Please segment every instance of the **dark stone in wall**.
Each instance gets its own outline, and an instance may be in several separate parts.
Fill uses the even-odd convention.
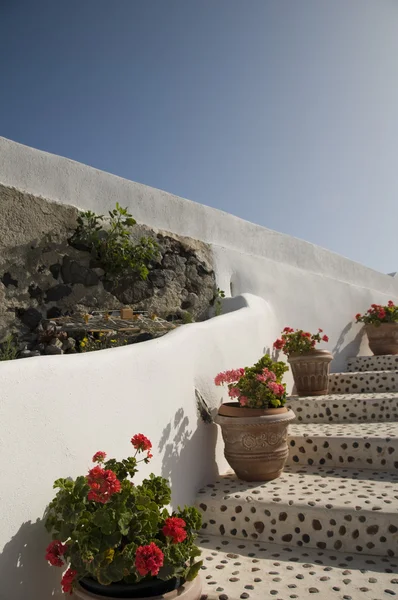
[[[99,282],[99,277],[95,272],[88,268],[80,264],[75,260],[71,260],[68,256],[64,256],[62,264],[61,272],[62,278],[65,283],[77,284],[78,283],[82,284],[86,286],[96,286]]]
[[[45,301],[48,302],[61,300],[63,298],[70,295],[73,292],[69,286],[63,284],[59,284],[52,287],[47,290]]]
[[[1,281],[6,287],[13,286],[17,288],[18,286],[18,281],[12,277],[10,273],[8,272],[7,272],[1,277]]]
[[[17,315],[21,322],[25,325],[32,330],[36,329],[42,318],[42,314],[34,308],[31,307],[27,309],[17,309]]]

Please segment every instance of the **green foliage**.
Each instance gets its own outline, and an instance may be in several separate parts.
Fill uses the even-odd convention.
[[[137,549],[153,542],[163,552],[164,560],[158,577],[165,580],[178,575],[189,580],[197,576],[202,562],[196,560],[201,553],[195,544],[196,532],[201,526],[201,515],[194,507],[185,507],[170,514],[166,506],[170,504],[171,492],[167,480],[152,474],[139,485],[135,486],[131,480],[137,472],[138,462],[148,462],[151,456],[148,450],[148,455],[139,461],[136,456],[118,460],[111,458],[95,468],[101,473],[112,472],[120,483],[119,487],[104,503],[89,498],[92,488],[91,479],[81,475],[75,479],[59,479],[53,484],[57,494],[48,507],[46,517],[46,528],[54,538],[67,546],[62,558],[77,573],[76,580],[90,576],[105,586],[117,582],[135,583],[152,576],[141,576],[135,566]],[[186,537],[183,541],[176,543],[162,532],[166,519],[172,516],[185,520]]]
[[[90,211],[81,213],[77,219],[77,228],[71,240],[72,244],[85,245],[102,265],[106,272],[118,276],[131,272],[137,273],[142,279],[146,279],[149,273],[149,264],[158,256],[158,245],[154,240],[148,237],[142,237],[138,243],[133,243],[130,236],[136,221],[127,210],[116,203],[116,208],[109,212],[109,216],[97,215]]]
[[[4,361],[13,360],[17,358],[19,352],[16,340],[11,333],[3,342],[0,347],[0,361]]]
[[[218,287],[217,288],[214,295],[213,302],[215,309],[215,316],[220,316],[222,312],[222,299],[225,298],[225,292]]]
[[[194,319],[192,314],[188,311],[184,311],[182,315],[182,320],[183,324],[189,324],[194,322]]]

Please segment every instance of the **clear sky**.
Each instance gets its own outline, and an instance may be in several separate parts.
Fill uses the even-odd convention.
[[[398,271],[398,0],[0,0],[0,135],[229,212],[261,225],[308,240],[384,272]]]

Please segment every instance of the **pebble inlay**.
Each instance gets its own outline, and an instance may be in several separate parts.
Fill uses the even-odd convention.
[[[389,355],[375,356],[360,356],[348,359],[347,364],[347,372],[364,372],[390,370],[398,369],[398,355]]]
[[[334,467],[343,467],[388,470],[393,471],[398,469],[398,422],[389,423],[323,424],[315,424],[291,425],[289,429],[289,439],[290,451],[287,464]]]
[[[385,556],[398,556],[398,473],[387,473],[367,470],[333,469],[304,467],[299,469],[288,467],[279,479],[263,483],[249,483],[238,480],[234,474],[226,474],[209,487],[199,491],[198,506],[203,512],[203,532],[207,535],[223,535],[227,538],[238,538],[292,546],[300,546],[359,553],[368,553]]]
[[[398,421],[398,393],[380,393],[376,394],[334,394],[317,397],[290,397],[287,402],[287,407],[293,410],[296,415],[296,422],[303,423],[346,423],[371,422]]]
[[[366,393],[389,392],[397,391],[398,387],[398,371],[389,371],[367,372],[333,373],[329,375],[329,394],[335,394]]]
[[[203,552],[204,566],[201,574],[204,586],[202,600],[265,600],[274,598],[278,600],[289,600],[293,598],[305,600],[308,594],[314,594],[314,598],[323,598],[327,600],[392,600],[392,596],[398,595],[398,572],[398,561],[394,559],[365,556],[351,555],[335,552],[326,552],[309,549],[302,549],[255,542],[243,542],[210,536],[197,541]],[[217,565],[223,565],[223,570],[215,570]]]

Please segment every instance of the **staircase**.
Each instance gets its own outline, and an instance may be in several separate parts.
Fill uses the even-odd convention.
[[[203,526],[199,540],[204,560],[202,575],[204,583],[202,600],[267,600],[306,599],[309,594],[323,594],[325,600],[383,600],[398,596],[398,356],[358,357],[348,361],[347,373],[330,374],[329,395],[315,398],[291,397],[287,405],[297,414],[296,422],[289,430],[290,455],[285,470],[280,478],[266,483],[250,483],[239,480],[230,472],[198,492],[197,506],[203,514]]]

